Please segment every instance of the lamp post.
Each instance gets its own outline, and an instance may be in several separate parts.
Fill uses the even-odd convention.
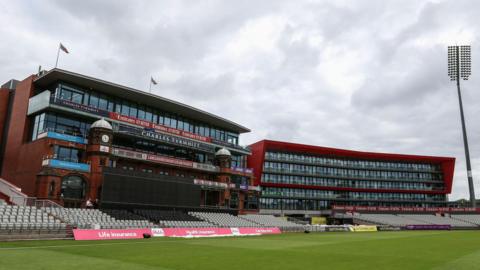
[[[460,112],[463,135],[464,146],[466,161],[467,172],[471,206],[476,208],[476,204],[473,180],[467,136],[463,108],[460,86],[460,79],[467,80],[471,73],[471,48],[468,44],[468,46],[448,46],[448,74],[451,80],[452,81],[456,81],[457,85],[457,90],[459,101]]]

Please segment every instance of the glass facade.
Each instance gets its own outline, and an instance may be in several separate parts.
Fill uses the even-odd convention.
[[[303,211],[315,211],[331,209],[332,205],[364,206],[406,207],[438,207],[444,205],[444,203],[411,202],[387,201],[354,201],[342,202],[330,200],[299,199],[281,198],[270,198],[261,196],[260,201],[260,209],[279,210],[296,210],[300,212]]]
[[[237,155],[232,153],[231,159],[232,157],[232,164],[230,164],[234,167],[238,167],[245,168],[247,164],[246,159],[247,156],[245,155]]]
[[[426,194],[404,193],[394,193],[360,192],[340,191],[305,189],[286,188],[268,187],[262,187],[262,196],[267,197],[271,196],[299,198],[325,199],[352,200],[360,200],[373,201],[377,200],[388,201],[443,201],[446,196],[439,194]]]
[[[302,176],[328,177],[354,179],[375,179],[382,180],[415,181],[421,182],[426,181],[435,181],[442,182],[442,174],[437,165],[430,164],[402,163],[360,160],[353,160],[319,157],[267,152],[265,156],[266,161],[263,167],[264,172]],[[288,181],[287,179],[280,177],[280,181]],[[305,179],[300,181],[310,181],[310,177]],[[269,176],[268,179],[275,178],[275,176]]]
[[[72,118],[63,114],[52,112],[46,112],[36,115],[34,118],[34,122],[31,135],[32,141],[37,139],[38,135],[43,133],[47,131],[53,131],[59,133],[82,137],[87,137],[89,129],[92,121],[84,121]]]
[[[55,98],[66,100],[76,103],[103,110],[117,113],[177,129],[182,130],[203,136],[230,143],[234,145],[238,145],[238,133],[231,132],[220,128],[186,118],[150,107],[123,99],[110,96],[93,91],[83,89],[62,83],[60,83],[53,94]]]
[[[439,166],[434,164],[420,163],[392,162],[368,160],[362,160],[346,159],[308,155],[278,152],[265,152],[265,160],[272,160],[293,162],[320,165],[324,165],[340,167],[359,168],[372,168],[381,169],[398,170],[421,171],[431,172],[439,170]]]
[[[79,163],[81,160],[83,156],[83,151],[79,149],[66,147],[55,145],[54,148],[54,159],[65,161]]]
[[[322,177],[303,176],[297,175],[262,173],[262,183],[288,184],[313,186],[346,187],[365,189],[386,189],[409,190],[444,190],[444,183],[440,181],[425,181],[419,182],[415,180],[405,180],[401,181],[397,180],[393,181],[369,180],[345,179]]]
[[[359,206],[416,206],[421,207],[438,206],[446,202],[446,194],[432,194],[422,193],[422,191],[444,191],[445,187],[442,170],[438,164],[352,159],[328,156],[320,156],[305,154],[267,151],[265,155],[265,160],[261,177],[261,183],[275,184],[280,186],[263,186],[260,207],[266,209],[281,209],[302,210],[315,210],[328,209],[332,204]],[[375,190],[375,192],[366,192],[343,190],[324,190],[331,188],[358,189],[366,189]],[[281,186],[282,184],[289,185],[305,185],[305,189],[298,186],[289,187]],[[406,192],[397,192],[401,190],[414,191],[416,193]],[[381,192],[382,188],[386,192]]]

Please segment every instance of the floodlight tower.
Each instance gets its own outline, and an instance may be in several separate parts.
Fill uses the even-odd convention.
[[[465,122],[461,95],[460,84],[460,79],[467,80],[471,73],[471,48],[468,44],[467,46],[448,46],[448,74],[451,80],[452,81],[456,81],[457,85],[457,90],[458,94],[460,111],[464,145],[466,160],[467,172],[469,189],[471,206],[476,208],[476,204],[474,188],[472,172],[471,167],[469,150]]]

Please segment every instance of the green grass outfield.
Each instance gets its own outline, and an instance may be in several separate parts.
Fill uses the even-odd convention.
[[[410,232],[312,233],[308,234],[296,233],[277,235],[228,238],[179,239],[169,238],[162,238],[131,240],[89,241],[58,240],[52,241],[34,241],[0,242],[0,269],[36,269],[86,269],[90,270],[103,269],[127,269],[131,270],[152,269],[223,269],[259,270],[266,269],[367,269],[371,270],[384,269],[442,269],[467,270],[480,269],[480,231],[412,231]]]

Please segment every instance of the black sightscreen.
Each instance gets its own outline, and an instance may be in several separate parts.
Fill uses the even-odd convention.
[[[200,204],[200,186],[192,184],[194,180],[177,177],[160,175],[156,175],[149,173],[142,173],[110,168],[104,168],[104,177],[102,189],[102,202],[119,204],[153,205],[159,206],[182,207],[198,207]]]

